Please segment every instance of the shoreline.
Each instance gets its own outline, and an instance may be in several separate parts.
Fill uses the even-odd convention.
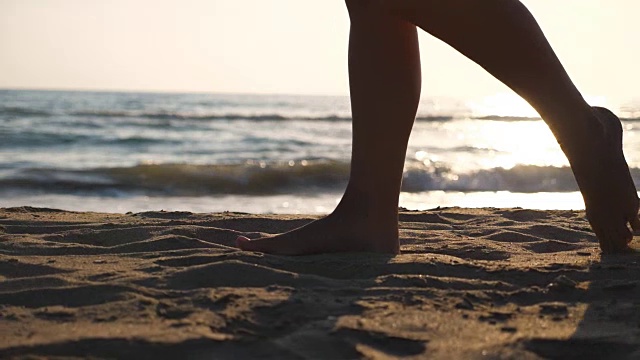
[[[125,214],[76,212],[30,207],[0,208],[0,357],[52,356],[108,358],[149,358],[153,357],[298,359],[303,358],[529,358],[632,358],[640,356],[640,261],[638,254],[602,256],[582,211],[505,208],[444,208],[426,211],[401,211],[400,218],[402,254],[395,256],[368,254],[332,254],[301,257],[286,257],[239,251],[232,246],[238,234],[254,235],[288,231],[318,217],[314,215],[272,215],[237,213],[146,212]]]
[[[127,197],[113,197],[65,194],[33,194],[16,196],[9,194],[4,195],[2,205],[6,207],[21,207],[25,206],[60,209],[79,212],[101,212],[115,214],[131,212],[168,211],[186,211],[196,213],[222,213],[226,211],[242,213],[286,215],[290,214],[305,215],[325,215],[335,209],[343,194],[343,189],[332,192],[279,194],[269,195],[232,195],[188,197],[184,196],[156,197],[142,195]],[[584,202],[580,192],[553,192],[519,193],[502,191],[496,192],[485,191],[481,192],[430,191],[414,193],[401,192],[399,198],[401,211],[427,211],[439,208],[459,207],[466,208],[500,207],[505,208],[521,207],[538,210],[584,210]]]

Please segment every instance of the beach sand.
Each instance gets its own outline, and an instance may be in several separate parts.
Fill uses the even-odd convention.
[[[149,212],[133,214],[82,213],[24,207],[0,210],[0,358],[48,357],[224,359],[258,358],[279,359],[429,358],[436,359],[640,358],[640,255],[602,256],[582,212],[511,209],[472,209],[450,208],[419,212],[405,211],[400,214],[402,254],[394,257],[374,254],[335,254],[300,257],[285,257],[238,251],[233,246],[237,234],[277,233],[303,225],[315,217],[231,213],[197,214],[182,212]]]

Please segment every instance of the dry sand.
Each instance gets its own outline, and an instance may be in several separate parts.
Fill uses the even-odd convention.
[[[285,359],[422,358],[437,359],[640,358],[640,256],[632,255],[602,257],[582,212],[511,209],[441,209],[423,212],[401,212],[402,255],[342,254],[296,257],[285,257],[238,251],[232,245],[237,234],[276,233],[300,226],[314,218],[309,216],[254,215],[233,213],[197,214],[178,212],[150,212],[134,214],[79,213],[23,207],[0,210],[0,358],[46,357],[243,359],[248,358]]]

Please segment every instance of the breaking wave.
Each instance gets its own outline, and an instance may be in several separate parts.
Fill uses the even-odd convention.
[[[152,196],[199,196],[233,194],[262,195],[322,191],[342,191],[349,178],[349,162],[318,160],[274,163],[250,162],[239,164],[217,165],[164,164],[137,165],[130,167],[101,168],[80,170],[42,169],[35,168],[16,170],[14,174],[0,178],[0,187],[5,191],[36,191],[66,193],[96,193],[108,196],[114,195],[145,194]],[[511,169],[497,168],[481,170],[465,174],[454,174],[446,168],[424,167],[405,170],[402,190],[406,192],[445,191],[474,192],[486,191],[535,192],[577,192],[578,188],[569,167],[517,166]],[[640,169],[631,169],[635,179],[640,179]]]

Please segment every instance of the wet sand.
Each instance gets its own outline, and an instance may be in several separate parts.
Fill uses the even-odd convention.
[[[300,257],[285,257],[238,251],[232,245],[237,234],[253,236],[290,230],[314,219],[310,216],[257,215],[233,213],[197,214],[178,212],[155,212],[120,214],[81,213],[23,207],[0,210],[0,358],[48,357],[230,359],[247,358],[286,359],[428,358],[437,359],[640,358],[640,255],[602,256],[582,212],[514,209],[472,209],[450,208],[419,212],[403,211],[400,215],[402,254],[395,257],[371,254],[337,254]]]

